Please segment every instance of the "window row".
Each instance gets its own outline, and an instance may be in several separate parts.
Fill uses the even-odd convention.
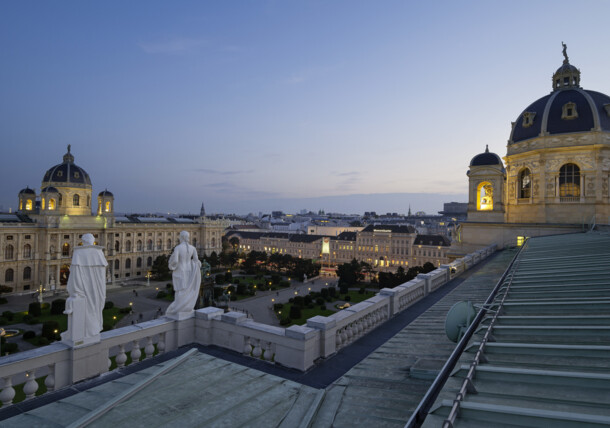
[[[10,283],[14,281],[14,269],[10,268],[5,271],[4,281],[7,283]],[[24,281],[31,280],[32,278],[32,271],[31,267],[25,267],[23,270],[22,278]]]
[[[10,260],[14,259],[15,255],[15,250],[13,245],[9,244],[5,246],[4,255],[5,260]],[[32,256],[32,248],[30,244],[25,244],[23,247],[23,258],[31,258]]]
[[[559,185],[559,197],[580,197],[580,170],[578,166],[572,163],[569,163],[562,166],[559,171],[558,183]],[[519,173],[518,180],[518,197],[523,199],[532,197],[532,185],[531,172],[527,167]]]

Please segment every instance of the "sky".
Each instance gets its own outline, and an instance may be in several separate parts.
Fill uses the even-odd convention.
[[[18,191],[27,186],[39,190],[45,170],[60,162],[69,143],[76,162],[91,176],[94,195],[106,188],[114,193],[117,212],[197,212],[204,201],[207,213],[245,213],[304,209],[354,213],[377,212],[440,211],[444,202],[467,200],[467,170],[471,158],[486,148],[504,157],[511,123],[533,101],[551,92],[551,76],[563,61],[561,41],[567,43],[570,62],[581,70],[581,86],[610,94],[607,18],[610,14],[610,1],[429,1],[185,1],[123,0],[53,2],[6,0],[0,3],[0,207],[16,209]]]

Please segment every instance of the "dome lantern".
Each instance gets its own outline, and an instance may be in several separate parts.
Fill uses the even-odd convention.
[[[567,45],[562,42],[564,59],[562,66],[557,69],[552,78],[554,91],[571,88],[580,88],[580,71],[574,66],[569,63],[569,59],[567,53]]]

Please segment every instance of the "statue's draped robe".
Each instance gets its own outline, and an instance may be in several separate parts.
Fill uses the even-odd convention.
[[[174,301],[167,309],[166,314],[174,314],[193,311],[198,297],[201,281],[201,263],[198,259],[196,249],[192,246],[185,243],[180,243],[174,250],[169,260],[168,265],[173,272],[173,287],[175,291]]]
[[[67,285],[68,292],[71,298],[77,296],[85,299],[86,310],[85,323],[85,337],[95,336],[100,333],[103,328],[103,320],[102,311],[105,303],[106,291],[106,269],[107,263],[103,254],[101,247],[91,245],[75,247],[70,268],[70,274]],[[69,298],[67,304],[68,309],[71,303]]]

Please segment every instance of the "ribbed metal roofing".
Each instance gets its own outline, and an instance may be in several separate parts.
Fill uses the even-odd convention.
[[[489,310],[443,388],[424,423],[423,427],[454,426],[482,426],[577,427],[610,425],[610,234],[587,233],[529,239],[501,285]]]

